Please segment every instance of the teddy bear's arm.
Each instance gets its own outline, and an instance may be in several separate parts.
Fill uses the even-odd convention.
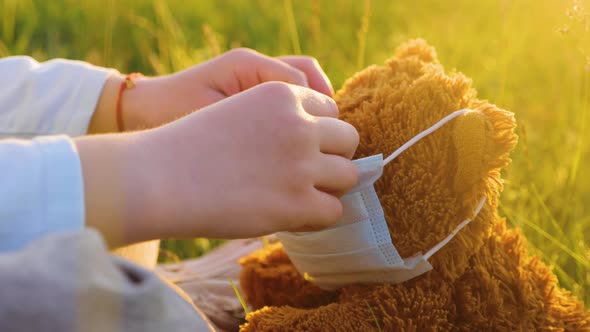
[[[549,267],[537,257],[528,255],[526,241],[517,229],[507,229],[504,219],[498,219],[494,226],[492,234],[481,248],[471,257],[468,269],[455,283],[453,304],[456,303],[457,313],[455,324],[459,330],[470,331],[477,331],[497,329],[517,331],[590,331],[590,312],[584,309],[584,305],[569,292],[559,287],[557,279]]]
[[[261,249],[241,259],[242,270],[240,274],[240,285],[248,302],[252,309],[256,310],[266,306],[282,306],[287,305],[299,308],[306,308],[334,302],[337,297],[336,293],[322,290],[304,279],[298,272],[288,257],[280,243],[276,243]]]
[[[246,317],[247,323],[241,326],[241,332],[256,331],[390,331],[450,331],[453,327],[449,321],[449,317],[454,315],[454,308],[450,302],[452,288],[445,284],[440,283],[440,276],[429,275],[422,278],[409,282],[403,286],[399,284],[358,285],[345,287],[340,290],[337,302],[315,308],[303,309],[286,306],[265,307],[255,312],[251,313]]]
[[[247,323],[240,327],[240,332],[261,331],[377,331],[383,326],[377,327],[376,320],[372,318],[371,314],[367,306],[359,303],[338,304],[334,303],[319,308],[311,309],[300,309],[287,306],[275,307],[265,307],[255,312],[248,314],[246,318]]]

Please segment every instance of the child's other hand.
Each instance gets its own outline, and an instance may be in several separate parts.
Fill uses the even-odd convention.
[[[338,197],[357,183],[357,170],[351,159],[358,145],[359,135],[352,126],[337,119],[338,109],[332,98],[310,89],[279,82],[270,82],[254,87],[159,128],[120,135],[88,136],[77,140],[83,167],[88,225],[100,228],[113,245],[167,237],[207,237],[232,238],[257,236],[285,230],[320,229],[334,224],[341,215],[342,207]]]
[[[165,76],[150,78],[138,81],[135,88],[126,92],[123,101],[123,113],[126,130],[135,130],[156,127],[174,120],[182,116],[265,82],[274,81],[280,81],[310,88],[329,96],[333,96],[333,89],[329,80],[315,59],[304,56],[291,56],[275,58],[269,57],[252,50],[243,48],[232,50],[211,60],[174,74]]]
[[[154,175],[150,180],[150,187],[155,188],[153,200],[150,204],[150,214],[156,218],[153,222],[160,227],[159,232],[175,229],[175,235],[186,234],[228,238],[257,236],[278,231],[299,229],[303,227],[322,228],[334,224],[342,213],[342,206],[337,196],[349,190],[357,181],[357,169],[350,159],[358,144],[358,134],[352,126],[336,118],[338,111],[335,102],[330,98],[312,90],[282,83],[273,82],[264,84],[215,104],[168,125],[148,132],[139,147],[146,172]],[[165,224],[174,216],[176,225]]]

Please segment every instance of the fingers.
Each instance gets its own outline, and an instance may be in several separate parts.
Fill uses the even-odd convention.
[[[333,97],[333,89],[329,79],[318,63],[314,58],[306,56],[289,56],[273,58],[246,48],[240,48],[229,51],[225,57],[232,66],[239,86],[233,94],[250,88],[261,83],[273,81],[279,81],[310,88],[327,96]]]
[[[299,97],[301,101],[302,106],[308,114],[319,117],[326,117],[337,118],[339,113],[337,105],[335,101],[331,98],[325,95],[309,89],[303,89],[295,87],[295,92]]]
[[[310,231],[319,230],[334,225],[338,219],[342,216],[343,209],[342,204],[338,198],[332,195],[319,190],[314,189],[310,196],[309,203],[306,204],[305,209],[301,211],[301,214],[297,221],[297,227],[291,231]]]
[[[346,193],[357,184],[358,178],[358,170],[355,164],[349,159],[339,156],[322,154],[319,159],[315,164],[315,188],[326,193],[339,197]]]
[[[280,81],[305,87],[309,87],[307,77],[304,72],[284,62],[249,49],[240,48],[228,52],[228,59],[233,65],[235,77],[238,81],[240,86],[240,90],[243,91],[261,83],[273,81]]]
[[[332,85],[328,77],[322,69],[316,59],[306,56],[285,56],[281,57],[278,57],[278,59],[303,72],[306,76],[310,88],[326,95],[332,97],[334,93]]]
[[[318,128],[320,153],[337,155],[348,159],[352,158],[359,143],[359,134],[353,126],[343,121],[331,118],[323,117],[319,117],[315,119]]]

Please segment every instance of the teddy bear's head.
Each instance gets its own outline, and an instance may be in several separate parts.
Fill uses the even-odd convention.
[[[452,120],[405,151],[384,168],[383,176],[374,184],[382,205],[393,243],[402,257],[409,257],[419,252],[424,253],[450,234],[460,223],[471,216],[482,198],[486,197],[486,203],[476,218],[428,261],[445,278],[453,279],[462,274],[472,253],[478,250],[489,235],[495,216],[501,186],[500,169],[509,163],[508,155],[516,143],[514,115],[477,98],[470,80],[460,73],[454,72],[446,74],[437,59],[435,50],[423,40],[414,40],[400,47],[394,56],[383,66],[371,66],[349,79],[335,97],[340,109],[340,118],[354,125],[360,133],[360,143],[355,159],[381,153],[386,157],[413,137],[455,111],[467,108],[473,110]]]

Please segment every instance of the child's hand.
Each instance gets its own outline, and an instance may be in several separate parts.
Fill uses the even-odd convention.
[[[280,81],[311,88],[329,96],[333,94],[332,86],[316,60],[310,57],[296,56],[277,58],[272,58],[248,49],[234,49],[218,57],[180,72],[171,75],[140,80],[134,89],[126,91],[123,101],[123,115],[127,130],[134,130],[154,127],[167,123],[187,114],[262,83],[272,81]]]
[[[343,211],[338,197],[357,183],[357,169],[350,160],[358,144],[358,134],[352,126],[337,119],[337,106],[331,98],[309,89],[277,82],[263,84],[214,104],[169,124],[155,129],[123,135],[91,136],[77,140],[83,167],[87,207],[87,223],[101,229],[112,244],[123,244],[155,238],[199,236],[229,238],[258,236],[284,230],[327,227],[335,223]],[[111,225],[104,225],[106,219]]]

